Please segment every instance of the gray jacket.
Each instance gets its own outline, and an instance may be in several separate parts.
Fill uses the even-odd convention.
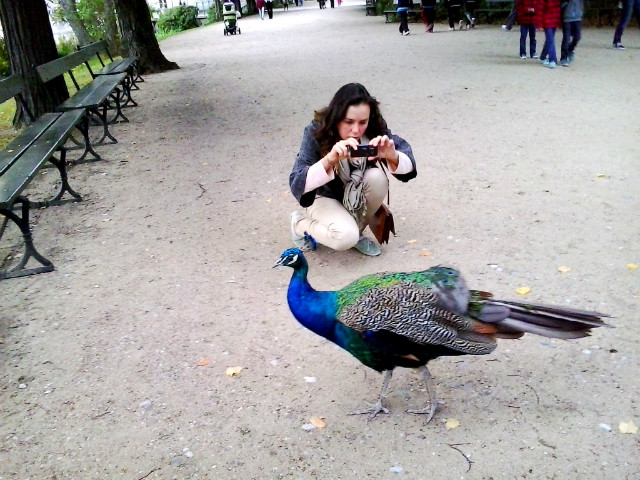
[[[338,176],[316,190],[304,193],[308,169],[321,159],[318,142],[313,135],[313,131],[318,127],[313,122],[305,128],[299,152],[296,158],[289,180],[291,191],[301,206],[305,208],[312,205],[317,195],[342,201],[344,194],[344,184]],[[393,175],[401,181],[406,182],[417,176],[415,159],[410,146],[407,141],[387,130],[386,134],[394,141],[396,150],[407,155],[413,164],[413,170],[406,174]],[[378,168],[372,166],[368,168]]]
[[[583,19],[584,9],[583,0],[568,0],[562,2],[562,22],[570,22],[579,21]]]

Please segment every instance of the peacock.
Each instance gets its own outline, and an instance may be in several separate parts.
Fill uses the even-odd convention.
[[[370,414],[373,418],[380,413],[390,413],[383,403],[395,367],[420,369],[429,399],[426,407],[406,412],[426,415],[426,424],[432,419],[437,407],[436,397],[427,363],[437,357],[463,355],[483,355],[491,353],[496,347],[498,338],[518,338],[528,332],[551,338],[572,339],[589,336],[591,328],[611,326],[603,321],[606,314],[559,307],[498,300],[486,291],[469,290],[458,270],[443,266],[436,266],[423,271],[404,273],[380,273],[363,276],[338,291],[317,291],[308,282],[308,262],[300,249],[293,248],[285,250],[274,266],[288,266],[294,270],[288,289],[287,298],[291,313],[303,326],[343,348],[365,365],[383,374],[383,384],[376,403],[369,408],[354,411],[350,414]]]

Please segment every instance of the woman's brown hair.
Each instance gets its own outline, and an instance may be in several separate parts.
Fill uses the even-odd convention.
[[[318,143],[321,156],[326,155],[337,142],[341,139],[338,133],[338,124],[345,118],[348,108],[355,105],[368,104],[370,108],[369,122],[365,134],[370,139],[387,133],[387,124],[380,112],[379,103],[374,97],[370,95],[364,86],[358,83],[349,83],[340,88],[333,97],[328,106],[315,112],[314,119],[318,126],[314,132],[314,136]]]

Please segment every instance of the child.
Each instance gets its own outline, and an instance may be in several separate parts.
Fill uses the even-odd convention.
[[[530,44],[530,54],[531,58],[539,58],[536,54],[536,30],[534,24],[535,13],[534,2],[535,0],[516,0],[517,20],[520,25],[520,59],[527,59],[526,50],[526,43],[527,35],[529,36]]]
[[[570,64],[574,59],[574,50],[581,38],[581,21],[584,11],[583,0],[567,0],[563,5],[562,11],[563,29],[563,34],[561,48],[561,65],[568,68]]]
[[[466,29],[474,28],[476,24],[476,18],[474,17],[475,13],[476,5],[476,0],[464,0],[464,8],[465,8],[464,12],[466,19]]]
[[[534,23],[535,27],[544,29],[545,37],[545,42],[541,53],[540,58],[544,66],[551,68],[555,68],[557,64],[557,58],[555,46],[555,30],[561,23],[560,0],[534,0],[534,11],[535,18]]]
[[[422,19],[428,33],[433,33],[433,31],[435,20],[436,4],[436,0],[421,0],[422,12]]]

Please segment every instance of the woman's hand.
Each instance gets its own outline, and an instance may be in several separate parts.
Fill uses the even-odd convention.
[[[349,157],[349,148],[357,148],[359,142],[354,138],[347,138],[339,141],[334,145],[329,153],[324,157],[321,160],[326,171],[328,172],[335,167],[335,165],[344,159]]]
[[[382,135],[374,138],[370,140],[369,144],[378,148],[378,158],[385,158],[390,167],[392,171],[396,169],[398,165],[399,159],[399,154],[396,150],[394,141],[386,135]]]

